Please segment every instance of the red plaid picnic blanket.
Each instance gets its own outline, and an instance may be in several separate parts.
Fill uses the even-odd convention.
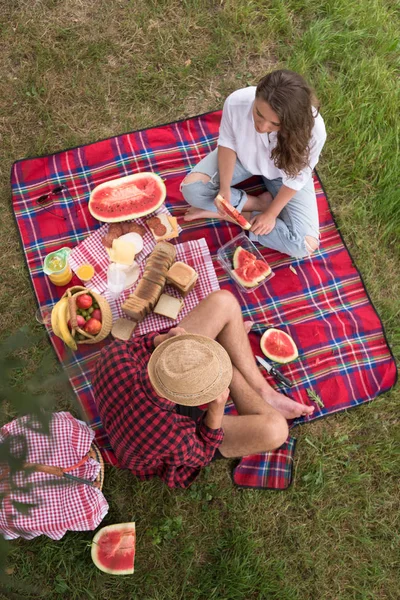
[[[14,539],[21,536],[27,540],[43,534],[55,540],[60,540],[68,530],[78,531],[95,530],[108,511],[108,504],[100,489],[89,485],[65,480],[53,475],[36,471],[26,475],[21,471],[14,476],[10,485],[9,476],[0,482],[0,493],[5,495],[0,510],[0,530],[6,539]],[[68,412],[53,413],[50,425],[50,435],[35,431],[27,416],[17,419],[3,426],[0,430],[0,437],[2,441],[12,436],[12,447],[17,456],[21,441],[18,436],[23,435],[27,441],[27,462],[51,466],[63,467],[71,475],[94,482],[100,470],[100,464],[91,458],[79,465],[81,459],[89,452],[95,433],[83,422],[76,419]],[[28,513],[18,510],[16,502],[31,506]],[[24,489],[27,485],[32,485],[29,492]]]
[[[322,399],[324,407],[317,406],[311,419],[301,419],[291,425],[317,418],[367,402],[391,388],[396,380],[396,367],[379,318],[369,299],[361,279],[336,226],[320,181],[315,174],[314,181],[317,193],[321,232],[321,246],[311,259],[296,260],[264,248],[258,247],[274,270],[275,276],[264,286],[251,293],[242,293],[216,261],[217,250],[240,232],[239,228],[232,224],[210,220],[187,223],[179,219],[183,231],[179,238],[179,243],[205,238],[213,260],[220,286],[233,292],[241,304],[244,317],[255,322],[255,332],[250,335],[253,351],[258,354],[260,335],[267,326],[279,327],[291,334],[300,350],[299,359],[280,368],[296,384],[285,393],[304,403],[311,403],[306,390],[314,390]],[[73,247],[101,226],[88,212],[87,205],[90,191],[102,182],[140,171],[154,171],[164,178],[167,188],[167,206],[171,213],[179,218],[186,206],[179,189],[180,183],[191,168],[216,146],[221,112],[213,112],[189,119],[123,135],[48,156],[17,161],[13,166],[11,179],[13,206],[28,266],[36,295],[41,306],[52,306],[65,290],[52,285],[42,271],[42,263],[47,253],[63,246]],[[97,441],[102,448],[106,459],[115,463],[93,401],[90,384],[90,370],[93,364],[93,356],[107,340],[95,348],[82,346],[68,364],[70,379],[89,423],[96,431]],[[240,463],[248,467],[238,477],[240,485],[281,489],[289,486],[294,443],[289,443],[285,454],[280,451],[258,456],[257,461],[244,459]],[[52,205],[48,211],[37,205],[36,199],[63,183],[68,190],[59,195],[54,195]],[[253,178],[243,187],[254,194],[262,190],[260,178]],[[51,340],[61,358],[63,350],[62,342],[51,335]],[[275,381],[266,375],[271,385],[276,386]],[[70,284],[80,284],[76,277]]]

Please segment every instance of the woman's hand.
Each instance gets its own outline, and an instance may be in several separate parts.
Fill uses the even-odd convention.
[[[172,337],[182,335],[186,333],[186,330],[183,328],[178,326],[174,328],[171,328],[168,332],[164,334],[160,334],[154,338],[154,347],[155,347],[159,346],[162,342]]]
[[[269,233],[274,229],[276,222],[276,217],[268,213],[268,210],[263,213],[259,214],[254,217],[250,221],[252,225],[251,230],[254,234],[259,235],[265,235]]]
[[[219,193],[226,201],[230,203],[231,193],[230,187],[229,187],[225,189],[224,188],[220,188]]]

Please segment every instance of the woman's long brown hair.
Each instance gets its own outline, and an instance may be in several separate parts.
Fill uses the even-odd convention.
[[[268,74],[257,84],[256,97],[267,103],[278,116],[280,121],[280,128],[277,135],[277,145],[272,151],[271,156],[276,167],[282,170],[290,177],[296,177],[302,169],[309,165],[309,145],[314,124],[313,106],[319,110],[318,101],[312,89],[300,75],[292,71],[286,70],[277,70]]]

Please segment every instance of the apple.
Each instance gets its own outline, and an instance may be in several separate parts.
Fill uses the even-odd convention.
[[[84,329],[86,332],[92,335],[97,335],[100,331],[102,327],[102,323],[98,320],[94,318],[91,317],[85,324]]]
[[[85,318],[83,316],[79,315],[77,315],[77,323],[78,327],[82,328],[85,326],[86,322]],[[70,319],[69,319],[67,324],[69,329],[71,330],[72,329]]]
[[[81,309],[86,310],[92,306],[93,302],[93,298],[88,294],[82,294],[77,297],[76,302],[77,307]]]
[[[99,309],[94,309],[92,313],[91,312],[91,317],[98,320],[98,321],[102,322],[102,317],[101,310]]]

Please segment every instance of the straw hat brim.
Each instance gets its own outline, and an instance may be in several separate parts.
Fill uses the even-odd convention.
[[[188,406],[196,406],[209,403],[217,398],[222,392],[228,388],[232,378],[232,364],[229,356],[225,349],[217,342],[210,338],[196,334],[184,334],[169,338],[156,347],[151,356],[148,366],[148,374],[151,383],[158,396],[165,398],[177,404]],[[179,394],[167,389],[159,379],[156,367],[158,361],[163,353],[168,351],[169,346],[174,343],[176,339],[192,339],[203,344],[211,349],[218,359],[220,368],[219,371],[220,375],[216,381],[204,391],[201,395],[191,393],[189,380],[188,387],[187,393]]]

